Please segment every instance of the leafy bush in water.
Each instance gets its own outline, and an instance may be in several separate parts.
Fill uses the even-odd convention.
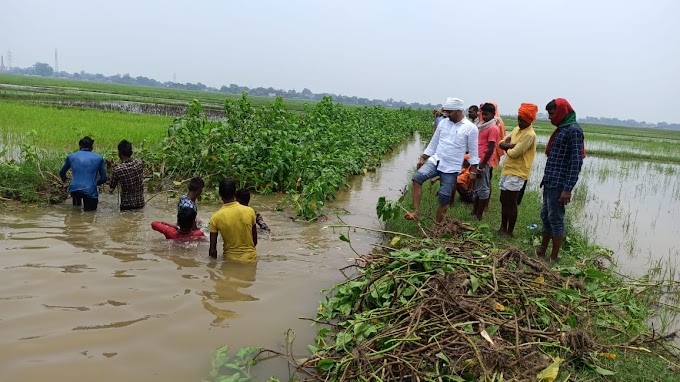
[[[226,177],[234,178],[243,186],[251,187],[261,193],[284,192],[291,194],[289,200],[302,217],[313,218],[319,214],[326,200],[331,199],[337,190],[346,185],[346,176],[359,174],[379,166],[382,158],[392,147],[417,130],[431,131],[428,112],[404,109],[390,110],[381,107],[349,108],[333,103],[330,97],[298,114],[288,111],[280,98],[268,106],[254,109],[245,94],[238,100],[226,100],[224,117],[218,121],[210,121],[197,101],[192,102],[184,116],[176,119],[170,127],[162,145],[163,149],[151,158],[163,164],[162,168],[167,176],[184,179],[196,174],[216,180]]]

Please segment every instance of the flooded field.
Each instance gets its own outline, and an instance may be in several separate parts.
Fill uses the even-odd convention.
[[[680,234],[680,227],[673,222],[680,212],[680,166],[674,164],[656,163],[588,157],[584,163],[584,167],[575,190],[575,203],[567,208],[577,226],[581,228],[593,242],[614,250],[616,263],[623,273],[642,275],[659,262],[680,255],[680,249],[677,245]],[[529,190],[537,190],[541,179],[545,162],[545,156],[537,155],[530,183]]]
[[[252,206],[261,213],[272,230],[271,236],[263,235],[258,246],[257,266],[240,266],[207,258],[207,241],[182,244],[169,242],[149,227],[152,220],[174,220],[176,203],[156,196],[142,212],[118,213],[115,195],[101,195],[99,212],[85,214],[65,204],[42,208],[23,207],[0,213],[0,312],[0,368],[3,382],[53,379],[58,370],[59,381],[89,380],[108,381],[199,381],[210,371],[211,351],[228,343],[229,347],[260,346],[284,350],[284,331],[290,328],[295,331],[297,348],[301,354],[315,333],[314,328],[298,317],[314,317],[321,291],[343,278],[338,271],[354,255],[345,243],[338,240],[339,233],[323,227],[336,222],[335,218],[315,223],[293,222],[290,213],[274,211],[279,197],[254,197]],[[351,179],[351,189],[339,192],[329,209],[338,211],[346,223],[378,228],[375,205],[378,195],[396,199],[410,176],[403,170],[412,166],[423,148],[418,138],[397,148],[377,172]],[[358,231],[351,234],[353,246],[359,251],[367,251],[379,238],[374,234]],[[286,373],[284,363],[272,361],[257,368],[258,373]],[[199,218],[207,220],[218,205],[199,204]]]

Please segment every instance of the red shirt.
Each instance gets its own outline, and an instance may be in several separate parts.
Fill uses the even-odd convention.
[[[154,230],[160,232],[165,235],[165,239],[176,239],[187,238],[204,237],[203,231],[199,230],[194,230],[187,234],[180,233],[176,226],[172,224],[165,222],[155,221],[150,224]]]
[[[478,146],[478,152],[480,164],[484,158],[488,150],[488,146],[489,142],[494,142],[495,146],[499,143],[500,135],[498,126],[494,124],[490,126],[486,129],[479,133]],[[487,163],[493,167],[493,168],[497,168],[496,158],[492,153]]]

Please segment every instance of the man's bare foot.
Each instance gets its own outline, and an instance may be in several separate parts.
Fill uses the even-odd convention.
[[[544,258],[547,250],[547,248],[539,247],[536,251],[536,257],[541,259]]]
[[[408,220],[417,220],[418,216],[418,213],[414,211],[415,212],[406,213],[404,216],[405,219]]]

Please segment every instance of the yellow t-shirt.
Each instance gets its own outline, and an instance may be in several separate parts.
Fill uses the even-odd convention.
[[[517,145],[506,152],[506,157],[501,174],[508,176],[517,176],[525,180],[529,178],[534,159],[536,152],[536,135],[532,125],[524,129],[517,127],[514,128],[510,135],[512,143]]]
[[[231,202],[223,205],[222,208],[212,215],[210,220],[209,229],[211,233],[215,233],[219,232],[223,241],[223,249],[224,257],[232,260],[243,261],[255,261],[256,257],[256,249],[253,241],[252,228],[256,223],[256,216],[254,210],[250,207],[244,206],[236,202]]]

